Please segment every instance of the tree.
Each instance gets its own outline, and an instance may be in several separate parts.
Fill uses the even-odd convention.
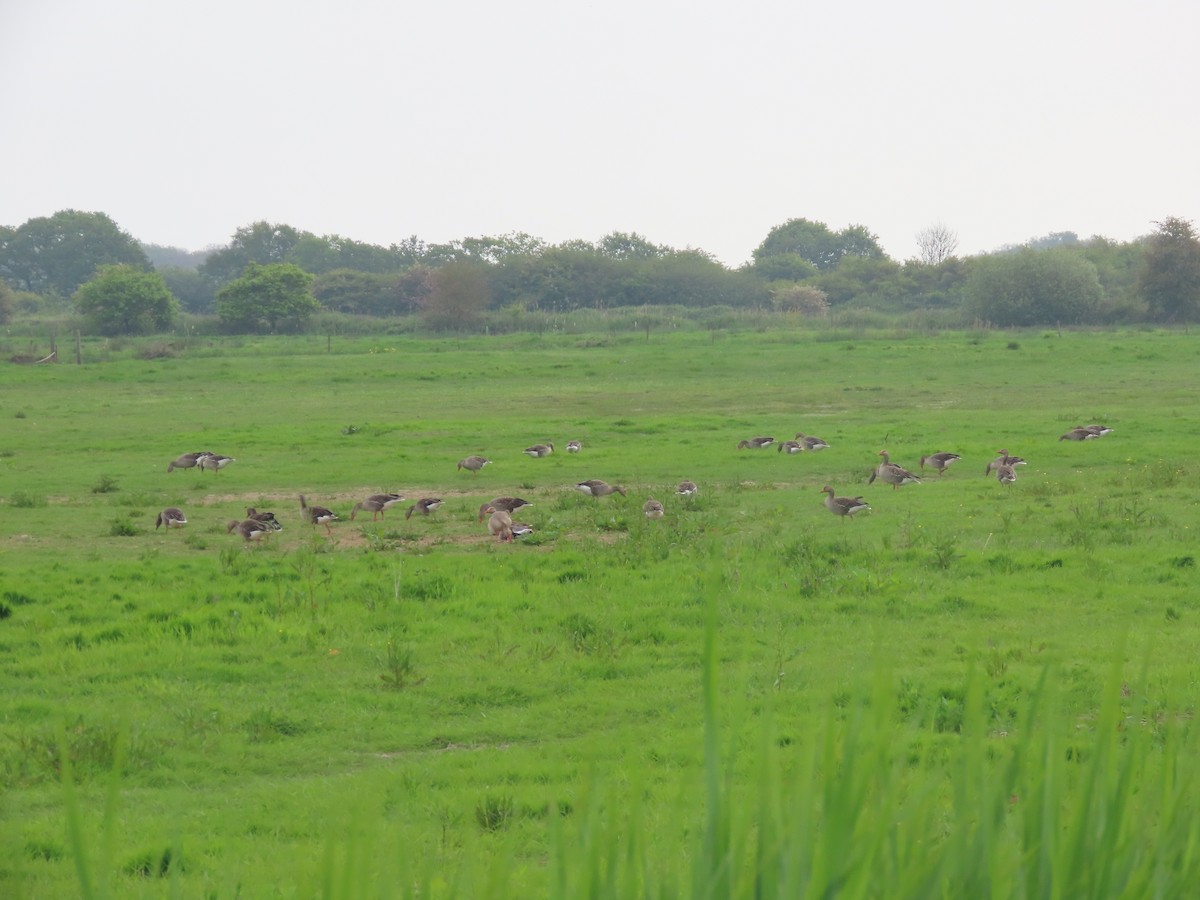
[[[222,323],[231,330],[260,331],[264,329],[274,333],[282,321],[292,320],[298,330],[312,314],[320,309],[320,305],[310,292],[314,276],[292,264],[282,263],[264,265],[249,263],[242,276],[221,288],[216,295],[216,308]]]
[[[0,230],[0,276],[17,289],[67,298],[92,277],[99,266],[107,264],[128,264],[144,270],[151,269],[147,255],[132,237],[119,229],[113,220],[103,213],[67,209],[46,217],[30,219],[17,228]]]
[[[920,256],[920,261],[929,265],[938,265],[954,256],[959,242],[957,234],[945,224],[939,222],[918,232],[916,238]]]
[[[862,225],[852,225],[837,233],[823,223],[797,218],[775,227],[753,252],[754,268],[763,277],[796,280],[807,276],[801,263],[806,263],[820,271],[833,271],[845,256],[856,256],[871,259],[883,259],[885,255],[875,236]],[[784,274],[788,268],[796,269],[799,263],[799,276]]]
[[[171,292],[180,303],[183,309],[190,313],[200,315],[210,314],[214,311],[216,287],[212,280],[199,273],[195,268],[168,266],[164,266],[158,270]]]
[[[143,270],[133,265],[102,265],[96,275],[75,292],[73,302],[79,313],[85,317],[97,332],[108,335],[146,334],[167,330],[178,310],[178,303],[172,295],[161,275]]]
[[[473,261],[458,261],[449,263],[433,271],[430,279],[431,289],[424,306],[423,313],[429,325],[434,328],[444,330],[468,329],[478,326],[491,299],[486,265]]]
[[[202,275],[210,278],[217,284],[225,284],[243,275],[250,263],[257,263],[261,265],[278,264],[292,261],[291,254],[303,235],[289,225],[279,225],[261,221],[237,229],[229,245],[211,252],[198,269]]]
[[[312,292],[324,308],[351,314],[383,316],[409,314],[421,308],[429,291],[429,271],[422,266],[398,274],[377,274],[350,269],[339,269],[317,276],[313,283]]]
[[[1138,290],[1148,307],[1150,313],[1156,320],[1166,322],[1191,322],[1200,318],[1200,244],[1191,221],[1176,217],[1170,217],[1156,224],[1158,230],[1147,239],[1138,281]]]
[[[1091,320],[1100,304],[1103,294],[1095,266],[1077,253],[1067,249],[1040,251],[1025,249],[1020,251],[983,257],[975,260],[964,288],[967,310],[978,318],[1001,327],[1055,324],[1080,324]]]
[[[0,280],[0,324],[5,324],[10,320],[15,309],[16,303],[14,291],[4,282]]]

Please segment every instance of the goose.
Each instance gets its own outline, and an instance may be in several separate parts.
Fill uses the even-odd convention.
[[[579,440],[570,440],[566,446],[566,450],[571,453],[576,453],[581,451],[582,445]]]
[[[1012,484],[1017,480],[1017,476],[1015,466],[1006,464],[1001,464],[996,469],[997,478],[1001,485],[1005,485]]]
[[[774,443],[774,437],[754,437],[749,439],[743,440],[737,445],[737,449],[762,449]]]
[[[680,496],[689,497],[695,495],[698,491],[698,487],[695,482],[688,480],[684,480],[679,483],[676,489],[675,493]]]
[[[488,522],[488,531],[501,542],[513,542],[513,521],[509,512],[497,509],[490,505],[486,505],[485,513],[491,513]]]
[[[923,470],[927,464],[938,472],[939,477],[954,463],[960,460],[961,456],[957,454],[946,452],[939,452],[927,456],[923,456],[920,461],[920,466]]]
[[[805,448],[801,442],[794,440],[790,440],[777,444],[777,452],[785,452],[789,454],[801,453]]]
[[[181,455],[169,463],[167,470],[168,474],[177,468],[185,469],[196,467],[200,457],[209,455],[204,451],[201,452],[187,453]]]
[[[827,485],[820,490],[827,495],[824,500],[824,504],[829,511],[840,517],[852,517],[860,511],[872,509],[861,497],[836,497],[834,490],[831,486]]]
[[[156,530],[161,526],[165,527],[168,531],[172,528],[179,528],[187,525],[187,520],[184,514],[179,508],[173,507],[169,507],[164,509],[157,515],[155,525]]]
[[[649,499],[644,503],[643,510],[644,514],[647,519],[661,519],[664,515],[665,511],[662,503],[654,499]]]
[[[495,510],[503,511],[511,513],[523,508],[534,505],[533,504],[519,497],[497,497],[481,506],[479,512],[479,521],[483,521],[487,513],[489,507]]]
[[[805,450],[814,451],[818,451],[826,449],[830,446],[827,442],[820,438],[802,433],[798,431],[795,436],[795,440],[801,443]]]
[[[876,478],[891,485],[895,491],[900,486],[915,483],[920,483],[920,477],[898,465],[890,461],[888,451],[882,449],[878,454],[884,460],[875,468],[867,484],[873,483]]]
[[[592,479],[575,484],[576,489],[593,497],[602,497],[616,492],[626,497],[626,492],[624,488],[618,485],[610,485],[603,481]]]
[[[244,520],[230,520],[227,524],[227,534],[236,532],[245,542],[259,542],[275,531],[281,530],[257,519],[248,517]]]
[[[1110,433],[1114,430],[1108,426],[1097,424],[1091,424],[1093,425],[1081,426],[1086,430],[1094,433],[1099,436],[1103,436]]]
[[[381,504],[381,515],[383,510],[387,510],[405,500],[405,497],[398,493],[382,493],[370,495],[366,500]]]
[[[472,455],[458,461],[457,466],[457,470],[461,470],[465,469],[477,475],[480,470],[485,466],[491,463],[491,460],[479,455]]]
[[[272,511],[258,511],[253,507],[246,507],[246,519],[255,521],[267,526],[270,530],[277,531],[282,531],[282,526]],[[235,524],[237,520],[234,520]]]
[[[1082,441],[1098,439],[1101,436],[1099,432],[1094,432],[1082,427],[1076,427],[1061,435],[1058,440],[1062,441],[1066,440],[1071,441]]]
[[[443,504],[443,500],[439,498],[423,498],[406,510],[405,517],[407,519],[411,518],[412,514],[416,512],[422,515],[427,515],[434,511]]]
[[[1018,456],[1010,456],[1007,449],[1002,448],[997,451],[998,455],[997,459],[990,461],[985,469],[985,477],[989,475],[1003,465],[1014,467],[1020,465],[1025,465],[1026,461],[1022,458]]]
[[[351,521],[355,520],[358,511],[370,511],[373,515],[373,521],[377,520],[379,516],[383,515],[385,507],[383,503],[372,498],[368,498],[355,504],[351,511],[350,516]]]
[[[210,470],[218,472],[236,459],[231,457],[210,453],[206,453],[198,458],[197,464],[201,471]]]
[[[339,519],[332,511],[325,507],[307,504],[305,495],[299,495],[301,513],[305,521],[314,526],[321,524],[326,527],[327,533],[332,534],[330,523]]]
[[[522,451],[527,455],[536,458],[546,457],[552,454],[554,450],[553,442],[545,444],[536,444],[526,448]]]

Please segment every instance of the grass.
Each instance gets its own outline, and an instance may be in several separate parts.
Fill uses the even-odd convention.
[[[1194,878],[1196,788],[1184,762],[1194,749],[1196,468],[1190,448],[1197,346],[1189,335],[1165,332],[893,335],[767,331],[741,334],[548,335],[452,340],[360,339],[271,338],[189,349],[172,359],[140,360],[135,343],[96,365],[13,368],[0,469],[0,648],[9,709],[0,723],[0,769],[7,787],[0,827],[0,890],[7,896],[161,896],[167,883],[183,895],[640,896],[878,896],[884,883],[892,896],[1135,896],[1180,893]],[[964,455],[947,474],[898,491],[864,482],[884,445],[904,465],[939,449]],[[534,541],[497,545],[476,520],[479,503],[504,493],[530,498]],[[447,499],[433,516],[347,522],[350,505],[379,489]],[[734,450],[742,437],[804,430],[832,443],[819,455]],[[286,527],[261,546],[245,546],[223,526],[249,506],[275,510]],[[828,515],[819,490],[825,484],[869,499],[873,511],[849,523]],[[164,470],[178,453],[203,448],[238,458],[220,474]],[[1030,460],[1007,490],[981,472],[1002,445]],[[330,536],[299,521],[298,493],[343,515]],[[627,485],[630,497],[585,498],[571,486],[588,477]],[[1062,431],[1097,420],[1117,428],[1099,442],[1058,443]],[[523,446],[580,438],[584,452],[530,460]],[[167,505],[188,513],[184,533],[155,531],[152,520]],[[477,476],[455,470],[456,460],[475,451],[495,460]],[[639,512],[650,495],[666,502],[667,516],[650,523]],[[672,494],[683,477],[702,485],[687,503]]]

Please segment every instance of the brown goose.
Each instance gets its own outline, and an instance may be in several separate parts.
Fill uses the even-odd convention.
[[[1014,465],[1001,464],[996,469],[997,478],[1001,485],[1006,485],[1014,483],[1017,479],[1016,469]]]
[[[796,454],[804,451],[804,445],[798,441],[794,440],[791,440],[782,442],[777,445],[777,452],[785,452],[789,454]]]
[[[1026,461],[1022,457],[1009,455],[1008,450],[1003,448],[997,451],[998,455],[997,459],[990,461],[985,470],[985,477],[991,474],[1001,466],[1005,465],[1013,467],[1026,464]]]
[[[945,452],[939,452],[927,456],[923,456],[920,461],[920,466],[923,470],[927,464],[938,472],[939,477],[954,463],[960,460],[961,456],[953,453]]]
[[[570,440],[566,446],[566,450],[571,453],[576,453],[581,451],[582,445],[579,440]]]
[[[873,483],[877,478],[885,483],[891,484],[894,491],[900,486],[921,482],[920,477],[898,465],[890,461],[888,451],[882,449],[878,454],[883,460],[872,473],[868,483]]]
[[[644,514],[647,519],[661,519],[665,513],[664,507],[661,502],[654,499],[648,499],[643,506],[643,510]]]
[[[369,498],[355,504],[352,509],[350,515],[350,520],[354,521],[358,511],[368,511],[372,512],[372,520],[375,521],[384,513],[384,504],[379,501]]]
[[[301,513],[304,520],[314,527],[319,524],[324,525],[328,534],[332,534],[330,523],[339,519],[332,511],[325,507],[307,504],[305,495],[299,495]]]
[[[184,469],[193,468],[197,466],[199,458],[209,455],[205,450],[200,452],[186,453],[179,456],[168,464],[167,470],[168,474],[177,468]]]
[[[513,521],[510,527],[513,537],[523,537],[534,533],[534,528],[530,525],[526,523]]]
[[[754,437],[752,438],[743,440],[737,445],[737,449],[762,449],[774,443],[774,437]]]
[[[489,507],[495,510],[503,511],[511,513],[523,508],[534,505],[530,502],[518,497],[506,497],[496,497],[492,501],[482,504],[479,511],[479,521],[483,521],[487,513]]]
[[[405,500],[405,497],[398,493],[381,493],[370,495],[366,500],[380,504],[381,508],[381,515],[383,510],[387,510]]]
[[[820,438],[802,433],[798,431],[795,436],[795,440],[801,443],[805,450],[812,451],[818,451],[826,449],[830,446],[827,442]]]
[[[618,485],[610,485],[603,481],[592,479],[575,484],[576,489],[593,497],[600,497],[615,493],[619,493],[622,497],[626,496],[626,492],[624,488]]]
[[[1081,426],[1086,430],[1094,433],[1099,436],[1107,435],[1114,430],[1110,427],[1098,424],[1091,424],[1093,425]]]
[[[1101,435],[1097,432],[1094,432],[1082,427],[1076,427],[1059,436],[1059,441],[1082,441],[1098,439]]]
[[[872,508],[860,497],[836,497],[834,490],[831,486],[827,485],[820,490],[827,495],[824,500],[824,504],[829,511],[840,517],[851,517],[860,512]]]
[[[465,469],[477,475],[480,470],[485,466],[491,463],[491,460],[479,455],[472,455],[458,461],[457,466],[457,470],[461,470]]]
[[[428,515],[443,504],[443,500],[439,498],[423,498],[406,510],[405,517],[407,519],[411,518],[412,514],[416,512],[422,515]]]
[[[552,454],[554,450],[553,442],[544,444],[536,444],[526,448],[522,451],[527,455],[536,458],[546,457]]]
[[[172,528],[181,528],[187,524],[187,520],[184,514],[179,508],[173,507],[169,507],[164,509],[157,515],[155,525],[156,530],[161,526],[165,527],[168,531]]]
[[[200,456],[197,460],[197,465],[201,471],[210,470],[218,472],[237,459],[230,457],[217,454],[207,453]]]
[[[267,526],[270,530],[277,531],[282,531],[282,526],[272,511],[259,511],[252,507],[246,507],[246,519],[255,521]]]
[[[676,489],[675,493],[680,496],[689,497],[695,495],[698,491],[698,487],[695,482],[688,480],[684,480],[679,483]]]
[[[490,514],[488,522],[488,529],[491,535],[495,536],[499,542],[511,542],[513,538],[513,523],[510,513],[504,510],[499,510],[489,504],[484,511]]]
[[[272,527],[268,524],[253,518],[248,518],[244,520],[230,520],[227,524],[227,533],[236,533],[246,542],[258,542],[269,536],[273,532],[281,529]]]

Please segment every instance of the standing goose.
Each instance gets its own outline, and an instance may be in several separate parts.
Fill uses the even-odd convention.
[[[482,504],[479,511],[479,521],[483,521],[489,509],[507,512],[511,513],[523,508],[534,505],[530,502],[518,497],[506,497],[496,497],[492,501]]]
[[[198,459],[208,455],[207,452],[201,451],[202,452],[186,453],[181,455],[169,463],[167,470],[168,474],[177,468],[184,469],[197,467]]]
[[[332,511],[325,507],[307,504],[305,495],[299,495],[300,507],[303,519],[314,527],[319,524],[324,525],[328,534],[332,534],[330,523],[339,519]]]
[[[698,491],[698,487],[695,482],[688,480],[682,480],[677,487],[675,493],[680,496],[687,497],[694,496]]]
[[[236,532],[245,542],[259,542],[281,528],[276,528],[255,518],[248,517],[244,520],[230,520],[227,524],[227,534]]]
[[[368,498],[355,504],[352,509],[350,515],[350,520],[354,521],[358,511],[368,511],[372,512],[372,521],[376,521],[384,512],[384,504],[377,500]]]
[[[197,464],[201,471],[208,470],[218,472],[229,464],[236,460],[231,457],[210,453],[205,453],[198,458]]]
[[[1008,466],[1013,467],[1026,464],[1025,460],[1018,456],[1011,456],[1004,447],[997,451],[998,455],[997,459],[990,461],[985,470],[985,477],[991,474],[1001,466]]]
[[[873,483],[876,478],[891,485],[895,491],[900,486],[921,482],[920,477],[898,465],[890,461],[888,451],[882,449],[878,454],[884,460],[875,468],[867,484]]]
[[[923,470],[927,464],[938,472],[939,477],[954,463],[960,460],[961,456],[953,453],[945,452],[939,452],[927,456],[923,456],[920,461],[920,466]]]
[[[457,470],[461,470],[465,469],[477,475],[480,470],[485,466],[491,463],[491,460],[479,455],[472,455],[458,461],[457,466]]]
[[[644,514],[647,519],[661,519],[664,515],[665,511],[662,503],[654,499],[648,499],[643,506],[643,510]]]
[[[836,497],[834,490],[831,486],[827,485],[820,490],[827,495],[824,500],[824,504],[829,511],[840,517],[852,517],[859,512],[872,508],[860,497]]]
[[[488,504],[484,511],[490,514],[488,522],[488,529],[491,535],[495,536],[499,542],[513,542],[513,523],[510,512],[498,509]]]
[[[737,449],[762,449],[774,443],[774,438],[761,436],[743,440],[737,445]]]
[[[1097,432],[1092,431],[1082,427],[1076,427],[1061,435],[1058,440],[1061,441],[1082,441],[1098,439],[1101,435]]]
[[[789,454],[796,454],[804,451],[805,447],[801,442],[794,440],[790,440],[777,444],[777,452],[785,452]]]
[[[1013,484],[1017,479],[1015,466],[1006,464],[1001,464],[996,469],[997,480],[1003,485]]]
[[[187,520],[181,509],[174,507],[169,507],[164,509],[157,515],[155,525],[156,530],[161,526],[165,527],[168,531],[172,528],[179,528],[187,525]]]
[[[827,442],[820,438],[814,436],[806,435],[801,432],[797,432],[795,436],[795,440],[801,443],[805,450],[812,451],[818,451],[826,449],[830,446]]]
[[[626,492],[624,488],[618,485],[610,485],[601,480],[592,479],[575,484],[576,489],[592,497],[599,497],[606,496],[613,493],[619,493],[622,497],[626,496]]]
[[[536,444],[526,448],[522,451],[527,455],[536,458],[546,457],[552,454],[554,450],[553,442],[544,444]]]
[[[406,510],[405,517],[407,519],[411,518],[412,514],[416,512],[422,515],[428,515],[443,504],[443,500],[439,498],[423,498]]]

